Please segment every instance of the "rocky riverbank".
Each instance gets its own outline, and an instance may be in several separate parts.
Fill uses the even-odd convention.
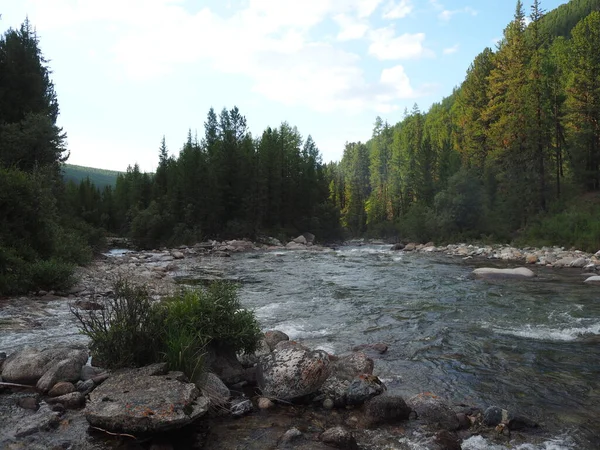
[[[114,373],[90,366],[86,346],[50,346],[41,342],[29,349],[7,349],[8,357],[0,366],[4,379],[0,394],[0,448],[165,448],[277,448],[412,448],[416,445],[432,449],[468,448],[484,436],[488,442],[512,446],[527,442],[545,442],[546,430],[516,413],[503,410],[501,405],[475,405],[451,404],[432,393],[425,392],[410,398],[389,395],[384,383],[377,377],[377,360],[387,349],[385,343],[368,344],[337,355],[303,346],[301,342],[291,342],[283,332],[269,332],[256,355],[209,355],[211,371],[199,386],[189,383],[181,373],[168,372],[164,366]],[[112,296],[112,282],[121,275],[146,285],[156,299],[173,291],[181,283],[204,283],[228,277],[214,263],[237,252],[302,250],[307,251],[331,251],[300,235],[294,243],[234,241],[201,243],[194,246],[150,251],[118,251],[107,254],[79,272],[79,283],[68,292],[37,292],[34,298],[9,299],[1,308],[10,310],[10,304],[29,300],[41,304],[70,304],[81,309],[101,309],[103,300]],[[452,257],[489,259],[523,264],[578,268],[587,271],[596,270],[598,255],[560,249],[517,249],[505,246],[476,247],[465,245],[439,247],[409,244],[399,251],[442,253]],[[16,307],[12,316],[3,314],[3,325],[24,320]],[[210,270],[201,264],[206,258],[211,261]]]
[[[190,383],[183,373],[167,371],[165,364],[111,372],[89,365],[87,348],[76,346],[38,350],[29,348],[14,353],[2,360],[0,447],[10,449],[35,449],[60,448],[69,449],[140,448],[161,449],[192,448],[204,449],[267,448],[315,449],[335,447],[343,449],[378,448],[395,443],[394,448],[404,448],[400,443],[416,439],[422,447],[434,450],[461,449],[461,442],[480,435],[496,443],[518,443],[539,440],[543,434],[536,423],[495,406],[480,409],[472,405],[453,405],[432,393],[424,392],[408,399],[386,394],[385,384],[373,373],[377,357],[387,351],[385,343],[367,344],[343,355],[333,355],[321,350],[311,350],[279,331],[265,332],[259,351],[251,355],[238,355],[235,359],[216,353],[210,360],[210,371],[197,383]]]

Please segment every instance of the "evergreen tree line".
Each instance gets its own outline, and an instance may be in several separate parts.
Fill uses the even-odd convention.
[[[91,257],[90,243],[94,243],[100,234],[82,220],[73,219],[69,209],[60,168],[68,156],[65,147],[66,134],[56,124],[59,108],[48,66],[40,50],[38,36],[27,19],[19,29],[10,29],[0,37],[0,295],[40,289],[64,289],[71,283],[74,264],[86,263]]]
[[[320,153],[311,135],[304,140],[296,128],[284,123],[277,128],[267,128],[258,139],[254,139],[247,128],[245,118],[235,106],[232,110],[223,109],[218,116],[211,107],[204,125],[206,134],[200,141],[190,132],[177,157],[170,157],[164,137],[160,146],[158,168],[154,174],[141,173],[137,165],[128,168],[127,173],[118,176],[115,189],[107,187],[101,192],[88,180],[82,181],[79,186],[68,184],[73,206],[86,221],[114,233],[130,236],[142,247],[191,243],[208,238],[255,238],[262,233],[286,237],[309,230],[322,239],[333,239],[338,231],[338,213],[328,199],[328,184]]]
[[[369,142],[347,143],[341,163],[331,166],[330,197],[341,212],[342,224],[355,235],[366,233],[427,241],[483,238],[510,239],[517,232],[524,236],[555,239],[555,243],[578,245],[596,250],[600,247],[600,238],[594,225],[600,218],[577,214],[567,208],[583,194],[600,191],[600,23],[600,1],[574,1],[546,15],[538,0],[534,1],[528,23],[520,0],[513,19],[506,29],[496,51],[487,48],[475,58],[462,85],[454,90],[453,94],[424,113],[416,106],[393,126],[378,118]],[[598,205],[596,195],[588,194],[585,201]],[[587,206],[577,203],[580,212]],[[597,217],[599,208],[590,208]]]

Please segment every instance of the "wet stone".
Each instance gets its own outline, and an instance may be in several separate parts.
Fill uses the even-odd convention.
[[[239,398],[241,399],[236,399],[232,400],[231,404],[230,411],[233,416],[239,417],[252,412],[254,408],[252,402],[248,399]]]

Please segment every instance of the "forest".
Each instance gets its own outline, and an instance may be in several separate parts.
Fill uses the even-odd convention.
[[[573,0],[546,14],[538,0],[526,14],[520,0],[497,48],[485,48],[473,61],[462,84],[447,97],[423,111],[416,105],[395,125],[376,118],[371,139],[365,142],[347,142],[341,162],[324,163],[315,141],[285,121],[253,137],[239,108],[208,109],[202,137],[188,133],[176,156],[171,156],[164,137],[157,147],[160,162],[154,173],[142,173],[134,163],[112,183],[97,186],[89,177],[79,182],[64,175],[68,153],[65,145],[66,133],[55,124],[60,109],[48,67],[34,29],[27,19],[18,30],[9,29],[0,39],[0,295],[69,285],[74,264],[89,262],[94,248],[106,233],[129,237],[142,248],[195,243],[199,240],[271,236],[283,239],[308,230],[322,242],[340,241],[352,237],[375,237],[398,241],[469,241],[512,242],[521,245],[564,245],[592,251],[600,249],[600,42],[600,0]]]

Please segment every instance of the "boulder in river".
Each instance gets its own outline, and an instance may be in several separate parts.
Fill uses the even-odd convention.
[[[439,397],[430,393],[421,393],[411,398],[407,401],[407,405],[416,412],[418,418],[429,424],[445,430],[453,431],[459,429],[459,421],[457,415],[447,403]]]
[[[516,268],[506,268],[502,269],[498,268],[479,268],[474,270],[473,273],[476,277],[481,278],[528,278],[535,277],[535,273],[529,269],[524,267],[520,267]]]
[[[52,388],[55,384],[61,381],[78,381],[81,369],[88,359],[88,350],[79,346],[62,347],[39,350],[27,346],[21,350],[10,355],[3,364],[2,376],[5,381],[24,384],[37,384],[38,389],[45,392]]]
[[[381,395],[373,398],[365,404],[365,417],[367,424],[371,426],[388,423],[397,423],[404,420],[408,420],[411,412],[411,408],[406,403],[402,397],[398,396]]]
[[[312,351],[305,347],[292,341],[283,341],[276,346],[273,352],[261,358],[257,367],[257,382],[264,396],[284,400],[290,400],[314,393],[318,390],[330,374],[330,361],[327,353],[321,350]]]
[[[271,330],[264,333],[264,340],[268,346],[271,351],[273,351],[275,347],[279,342],[284,341],[289,341],[289,336],[285,333],[281,331],[277,330]]]
[[[585,283],[592,284],[599,284],[600,286],[600,276],[590,276],[592,277],[588,277],[585,281]]]
[[[92,425],[113,432],[122,432],[134,434],[147,434],[180,428],[192,422],[206,413],[209,407],[209,400],[202,396],[194,384],[178,380],[185,378],[181,372],[165,372],[165,364],[156,364],[144,368],[127,370],[114,374],[100,386],[90,393],[90,399],[85,410],[86,419]]]

